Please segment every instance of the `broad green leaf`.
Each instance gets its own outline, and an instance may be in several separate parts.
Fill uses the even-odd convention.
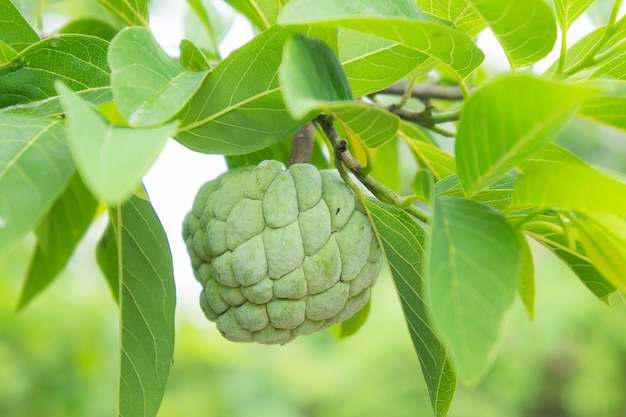
[[[626,220],[618,215],[608,214],[596,214],[583,217],[585,219],[577,219],[576,224],[579,232],[578,236],[591,262],[597,269],[609,282],[622,291],[626,291],[626,276],[623,271],[626,271]],[[624,210],[619,215],[624,216]]]
[[[555,0],[555,5],[557,20],[562,30],[567,31],[570,27],[596,0]]]
[[[294,132],[302,123],[293,119],[285,107],[277,75],[281,60],[284,42],[298,29],[273,27],[259,35],[242,47],[233,52],[209,73],[198,91],[177,117],[182,119],[177,138],[183,145],[200,152],[232,155],[249,153],[266,147],[281,140],[286,136]]]
[[[117,32],[117,29],[112,26],[108,23],[98,19],[90,18],[83,18],[85,19],[72,20],[59,29],[59,33],[64,34],[70,34],[70,33],[96,36],[107,41],[111,41]]]
[[[499,0],[467,0],[489,27],[502,46],[512,68],[531,65],[547,55],[553,48],[556,40],[557,32],[556,23],[553,12],[550,6],[542,0],[505,1]]]
[[[11,0],[0,0],[0,42],[11,47],[14,50],[18,52],[24,49],[29,45],[39,41],[39,36],[24,18],[18,9]]]
[[[129,197],[140,183],[143,176],[155,161],[166,141],[176,130],[176,122],[153,128],[135,129],[113,126],[86,102],[61,83],[56,83],[66,114],[66,132],[70,149],[78,170],[85,183],[95,197],[113,205],[123,202]]]
[[[208,54],[211,58],[220,59],[219,45],[224,39],[231,28],[234,20],[234,15],[233,11],[216,7],[216,0],[186,0],[191,8],[192,13],[188,13],[185,17],[184,27],[186,36],[194,42]]]
[[[2,65],[8,62],[14,58],[17,54],[17,51],[16,51],[12,48],[6,44],[0,41],[0,65]]]
[[[453,157],[435,146],[429,143],[409,139],[406,142],[412,151],[421,167],[429,169],[432,173],[435,180],[437,181],[447,177],[456,173],[456,163]]]
[[[535,292],[535,273],[532,252],[527,240],[523,235],[520,235],[520,245],[522,252],[522,266],[519,285],[518,289],[520,296],[522,302],[530,319],[534,320]]]
[[[518,163],[555,138],[558,133],[569,121],[585,98],[589,97],[594,91],[588,88],[543,80],[529,75],[508,75],[491,82],[473,94],[465,105],[459,122],[455,151],[460,182],[468,196],[473,195],[507,173]]]
[[[585,101],[579,113],[582,116],[621,130],[626,132],[626,96],[617,97],[615,96],[600,96],[596,97],[593,97]]]
[[[510,206],[511,204],[516,181],[515,177],[511,175],[506,175],[484,189],[472,196],[471,200],[487,204],[498,210],[503,210]],[[463,196],[463,191],[456,175],[451,175],[436,183],[437,194],[449,196]]]
[[[109,69],[106,59],[107,50],[109,43],[103,39],[85,35],[67,34],[48,38],[34,44],[22,51],[8,63],[0,67],[0,107],[6,107],[2,111],[46,116],[62,114],[62,110],[54,85],[55,80],[60,79],[85,99],[97,104],[111,100]]]
[[[288,0],[226,0],[228,3],[244,15],[258,28],[262,30],[266,29],[276,23],[276,19],[283,5],[287,3]]]
[[[420,66],[428,62],[428,56],[422,53],[401,44],[391,42],[375,36],[360,32],[346,29],[338,29],[338,55],[355,97],[361,97],[381,90],[406,76]]]
[[[373,161],[373,169],[370,173],[371,176],[384,184],[394,190],[401,190],[403,183],[412,168],[412,161],[407,161],[400,157],[406,153],[406,148],[397,138],[376,149],[372,150],[371,154]]]
[[[340,338],[345,338],[353,335],[357,333],[360,328],[365,324],[369,315],[371,307],[371,297],[364,307],[360,310],[353,316],[349,319],[338,324],[334,326],[336,328],[336,332]]]
[[[475,383],[486,371],[492,358],[494,346],[499,338],[502,318],[512,303],[518,287],[521,273],[523,256],[519,236],[500,213],[483,204],[455,197],[438,197],[434,203],[428,271],[428,297],[434,325],[448,347],[452,362],[461,380],[467,383]]]
[[[559,145],[552,143],[541,148],[529,157],[516,166],[523,173],[537,166],[546,166],[550,164],[557,166],[563,164],[588,166],[585,162],[570,151]]]
[[[74,171],[74,165],[66,142],[62,121],[58,119],[48,119],[17,115],[0,114],[0,250],[7,248],[23,237],[38,224],[48,210],[67,185]]]
[[[111,291],[111,293],[115,301],[119,304],[119,266],[118,250],[114,228],[110,220],[96,247],[96,259],[99,267]]]
[[[139,27],[125,29],[118,33],[111,43],[108,55],[111,72],[111,83],[117,108],[130,126],[143,127],[157,125],[169,120],[180,111],[199,87],[208,72],[190,72],[179,64],[162,50],[148,29]]]
[[[613,78],[619,80],[626,80],[626,41],[610,49],[608,53],[602,57],[602,63],[594,72],[592,76],[597,78],[606,77]],[[621,36],[626,36],[626,32],[625,30]]]
[[[180,54],[179,61],[182,66],[192,71],[206,71],[211,69],[208,59],[202,50],[191,41],[186,39],[182,39],[179,46]]]
[[[358,31],[398,43],[443,62],[463,78],[470,74],[483,61],[484,55],[468,36],[457,30],[426,18],[412,0],[400,0],[393,2],[383,2],[376,0],[364,0],[357,2],[338,2],[334,0],[291,0],[283,9],[278,19],[278,24],[305,24],[335,26]]]
[[[176,299],[172,259],[166,235],[150,202],[134,196],[120,208],[112,211],[112,217],[116,232],[119,264],[119,303],[120,315],[121,353],[118,415],[153,417],[157,414],[166,385],[173,357],[175,330],[174,316]]]
[[[339,61],[332,49],[320,40],[308,38],[301,34],[297,34],[286,43],[283,58],[283,62],[279,70],[279,79],[283,89],[283,95],[287,108],[295,118],[300,119],[313,112],[324,112],[334,117],[342,126],[349,136],[356,137],[369,148],[377,148],[396,137],[400,118],[382,109],[369,106],[361,102],[355,102],[347,79]]]
[[[35,252],[32,258],[17,308],[22,308],[47,287],[66,265],[80,240],[86,232],[93,219],[97,207],[97,203],[85,186],[77,173],[75,173],[64,191],[54,204],[35,230],[37,241]]]
[[[455,27],[465,33],[472,38],[476,37],[485,27],[486,23],[477,13],[475,9],[468,4],[467,0],[417,0],[418,5],[422,11],[454,23]]]
[[[608,304],[608,296],[615,291],[615,287],[606,280],[591,263],[581,244],[577,242],[573,246],[568,243],[568,238],[561,233],[555,231],[549,224],[555,221],[553,217],[542,216],[539,222],[528,222],[523,225],[524,233],[536,240],[547,248],[563,261],[589,290],[598,298]]]
[[[419,359],[434,411],[436,416],[446,416],[454,395],[456,384],[456,374],[450,365],[448,355],[432,326],[428,311],[433,308],[427,304],[422,273],[422,264],[425,260],[426,232],[418,223],[402,210],[371,199],[364,201],[383,248],[399,295],[411,338]]]
[[[433,203],[434,199],[435,185],[433,176],[431,171],[421,168],[416,174],[411,184],[411,188],[416,196],[421,200],[429,203]]]
[[[100,4],[110,11],[126,26],[148,26],[148,0],[97,0]]]
[[[532,207],[565,209],[583,213],[613,213],[620,216],[626,213],[626,184],[599,172],[591,167],[583,164],[557,164],[536,162],[518,178],[512,204],[513,208],[528,208]]]

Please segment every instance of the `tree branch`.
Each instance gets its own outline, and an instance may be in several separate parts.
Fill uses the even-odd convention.
[[[461,88],[457,87],[441,86],[429,84],[415,84],[411,90],[411,97],[423,100],[437,99],[453,101],[458,101],[463,100],[464,96]],[[407,81],[400,81],[384,89],[372,94],[373,95],[381,94],[396,95],[404,95],[408,85]]]
[[[314,144],[316,130],[314,126],[311,122],[310,121],[292,135],[292,145],[289,157],[288,166],[298,163],[307,163],[311,161]]]

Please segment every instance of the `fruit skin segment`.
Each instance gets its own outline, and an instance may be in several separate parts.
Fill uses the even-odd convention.
[[[340,179],[334,170],[320,170],[309,164],[294,164],[287,170],[278,161],[268,160],[256,166],[238,167],[202,185],[195,198],[192,208],[183,221],[183,235],[197,281],[201,284],[200,307],[208,319],[215,322],[223,336],[231,341],[270,344],[285,344],[298,336],[312,333],[350,318],[365,306],[382,267],[384,258],[366,212],[351,189]]]

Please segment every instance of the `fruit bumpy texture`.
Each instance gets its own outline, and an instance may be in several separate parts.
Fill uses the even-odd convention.
[[[378,277],[383,261],[383,256],[367,215],[351,189],[331,170],[320,171],[311,164],[294,164],[287,171],[278,161],[265,161],[257,166],[236,168],[203,185],[195,198],[192,209],[184,219],[183,233],[196,278],[203,286],[200,298],[200,305],[206,317],[215,322],[222,335],[231,341],[271,344],[285,344],[299,335],[309,334],[348,319],[364,307],[370,297],[370,288]]]

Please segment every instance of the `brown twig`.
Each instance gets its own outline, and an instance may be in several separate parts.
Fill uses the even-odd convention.
[[[316,130],[314,126],[311,122],[307,123],[293,134],[291,151],[289,157],[288,166],[298,163],[307,163],[311,161],[314,144]]]
[[[415,84],[411,90],[411,97],[423,100],[437,99],[453,101],[458,101],[463,100],[463,93],[460,87],[445,86],[441,86],[429,84]],[[408,83],[405,81],[400,81],[388,87],[373,94],[374,95],[380,94],[397,95],[404,96]]]

